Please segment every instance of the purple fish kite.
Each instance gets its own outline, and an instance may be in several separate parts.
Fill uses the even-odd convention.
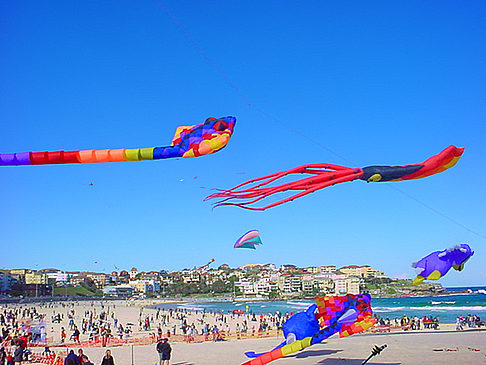
[[[425,279],[430,280],[437,280],[447,274],[451,267],[458,271],[462,271],[466,262],[474,253],[468,244],[460,244],[442,251],[436,251],[423,258],[419,261],[411,265],[416,269],[417,276],[413,281],[413,285],[417,285],[423,282]]]

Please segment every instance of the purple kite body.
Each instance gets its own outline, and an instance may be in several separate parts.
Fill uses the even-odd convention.
[[[460,244],[445,250],[433,252],[419,261],[411,265],[416,269],[417,276],[413,281],[413,285],[418,285],[426,279],[431,280],[437,280],[444,276],[452,267],[458,271],[462,271],[466,262],[474,253],[468,244]]]

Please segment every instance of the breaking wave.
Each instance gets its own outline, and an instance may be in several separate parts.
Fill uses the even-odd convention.
[[[432,301],[429,303],[433,305],[448,304],[454,304],[457,302],[453,301]]]
[[[418,311],[432,311],[436,312],[445,311],[486,311],[486,306],[428,306],[418,307],[412,306],[408,307],[402,306],[396,307],[372,307],[373,311],[378,313],[389,312],[395,312],[407,310]]]

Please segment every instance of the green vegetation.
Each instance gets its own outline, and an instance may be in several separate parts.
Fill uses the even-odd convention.
[[[74,287],[71,286],[67,287],[57,287],[53,288],[53,295],[64,296],[99,296],[103,294],[98,291],[93,291],[81,286],[79,287]]]
[[[233,277],[225,281],[221,280],[217,280],[213,283],[209,285],[204,282],[200,282],[184,283],[181,279],[174,281],[174,283],[169,286],[168,294],[173,295],[179,294],[183,296],[189,296],[201,294],[217,294],[232,293],[236,291],[236,295],[241,294],[238,288],[234,288],[234,281]]]

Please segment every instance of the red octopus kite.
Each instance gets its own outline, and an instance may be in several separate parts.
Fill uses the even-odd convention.
[[[214,193],[205,199],[223,198],[214,205],[221,206],[229,205],[251,210],[264,210],[293,200],[321,189],[336,184],[360,179],[369,182],[381,182],[409,180],[422,178],[442,172],[455,165],[465,150],[451,145],[438,154],[420,163],[401,166],[370,166],[362,168],[352,168],[328,164],[315,164],[303,165],[290,170],[279,172],[245,182],[231,189]],[[254,204],[271,195],[289,191],[300,191],[290,197],[262,207],[253,207]],[[281,178],[292,174],[307,174],[311,176],[296,181],[275,186],[267,186]],[[246,186],[252,184],[251,188]]]

